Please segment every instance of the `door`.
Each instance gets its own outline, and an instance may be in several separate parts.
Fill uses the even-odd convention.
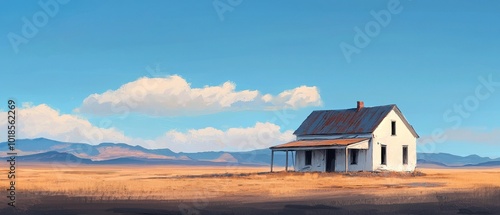
[[[326,172],[334,172],[335,170],[335,149],[327,149],[326,152]]]

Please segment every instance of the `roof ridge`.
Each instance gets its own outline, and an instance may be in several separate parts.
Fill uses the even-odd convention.
[[[340,109],[330,109],[318,110],[314,110],[313,112],[330,111],[340,111],[349,110],[353,110],[357,109],[355,106],[354,108]],[[363,109],[381,108],[382,107],[393,107],[398,105],[395,104],[390,104],[386,105],[383,105],[367,107],[363,107]]]

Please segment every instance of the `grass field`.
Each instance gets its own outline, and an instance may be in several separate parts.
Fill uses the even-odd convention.
[[[48,195],[65,198],[73,198],[80,202],[89,204],[102,202],[125,201],[166,201],[172,203],[199,202],[190,208],[210,208],[210,203],[221,202],[235,202],[249,204],[265,203],[274,201],[289,202],[301,202],[306,205],[313,205],[317,204],[335,206],[375,204],[380,205],[405,204],[482,199],[500,198],[500,169],[418,169],[423,174],[373,173],[306,173],[282,172],[268,173],[268,167],[208,167],[174,166],[67,166],[55,164],[51,165],[25,165],[18,167],[16,184],[18,208],[29,209],[40,205]],[[0,183],[3,190],[7,189],[8,182],[5,176],[1,178]],[[0,208],[8,207],[4,203]],[[1,173],[7,175],[6,170]]]

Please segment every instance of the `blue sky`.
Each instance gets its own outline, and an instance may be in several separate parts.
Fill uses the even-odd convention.
[[[47,128],[27,113],[24,137],[45,136],[63,140],[80,125],[106,129],[111,137],[102,140],[129,140],[136,144],[153,147],[168,147],[184,151],[201,151],[210,149],[209,142],[169,145],[169,138],[201,134],[188,130],[199,131],[204,134],[222,132],[224,142],[246,137],[229,134],[232,127],[251,134],[252,128],[257,129],[259,123],[278,127],[274,135],[280,136],[265,144],[274,144],[291,136],[287,131],[294,131],[312,110],[353,108],[357,100],[363,100],[367,106],[397,104],[422,138],[420,151],[433,152],[447,152],[461,155],[476,154],[500,158],[500,85],[500,62],[498,58],[500,47],[500,1],[398,1],[337,1],[285,1],[243,0],[232,6],[230,1],[75,1],[63,2],[40,0],[44,3],[56,3],[58,9],[43,25],[35,26],[38,32],[30,38],[23,35],[24,17],[30,22],[44,11],[38,1],[24,2],[5,1],[0,3],[0,35],[5,35],[0,41],[0,66],[3,76],[1,100],[13,98],[20,103],[28,103],[26,109],[55,111],[56,123],[65,123],[61,116],[74,117],[71,125],[61,125],[62,131],[40,132]],[[128,83],[136,83],[141,77],[158,78],[180,77],[194,89],[202,89],[206,86],[220,86],[227,82],[235,86],[234,92],[258,91],[259,95],[272,94],[275,98],[282,92],[303,86],[316,90],[320,98],[289,109],[279,105],[271,107],[254,103],[243,103],[250,108],[231,108],[199,113],[169,114],[152,115],[145,111],[131,111],[127,116],[80,111],[89,96],[117,90]],[[343,42],[355,46],[356,27],[366,33],[366,26],[377,21],[370,12],[388,11],[392,4],[397,5],[398,13],[391,13],[390,21],[369,37],[370,41],[348,60],[340,47]],[[446,131],[447,139],[441,142],[433,138],[433,131]],[[470,105],[463,116],[454,110],[454,105]],[[28,42],[13,45],[12,38],[14,34],[25,38]],[[283,109],[292,117],[282,120],[270,108],[279,112]],[[498,84],[489,88],[481,82],[481,78]],[[248,148],[224,146],[220,149],[244,150]],[[477,86],[483,86],[480,91],[481,99],[476,96]],[[228,9],[221,14],[221,4]],[[68,131],[62,128],[72,126],[74,130]],[[118,138],[113,132],[124,135]]]

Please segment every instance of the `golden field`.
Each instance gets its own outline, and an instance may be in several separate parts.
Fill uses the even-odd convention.
[[[40,165],[26,165],[18,166],[16,180],[17,206],[25,211],[40,209],[39,213],[58,214],[51,209],[58,209],[61,204],[76,210],[88,210],[89,215],[95,212],[90,210],[109,210],[120,203],[122,208],[137,204],[141,211],[153,208],[166,208],[169,203],[172,210],[157,214],[179,213],[179,205],[186,203],[191,207],[209,210],[228,210],[228,204],[232,207],[246,207],[234,209],[235,213],[247,212],[248,208],[267,208],[275,214],[289,214],[297,208],[287,211],[287,207],[298,207],[293,204],[306,205],[306,210],[322,210],[326,207],[342,208],[335,214],[348,214],[354,211],[370,214],[374,207],[386,213],[405,213],[407,208],[415,207],[427,214],[439,209],[439,214],[456,214],[458,210],[468,210],[467,205],[474,208],[484,203],[490,212],[500,210],[500,204],[496,199],[500,199],[500,168],[468,169],[463,168],[447,169],[419,169],[414,174],[394,173],[307,173],[285,172],[281,169],[273,173],[269,173],[269,167],[254,167],[216,166],[212,167],[198,166],[92,166],[88,165],[68,166],[58,164]],[[8,182],[5,176],[0,181],[1,189],[7,189]],[[1,204],[0,212],[12,213],[6,204]],[[316,208],[307,208],[307,205],[320,205]],[[390,208],[380,209],[382,204]],[[1,173],[7,176],[7,170]],[[66,211],[60,214],[72,214]],[[47,197],[58,197],[53,200]],[[392,208],[399,205],[397,210]]]
[[[406,174],[342,173],[308,173],[280,172],[268,173],[269,167],[230,167],[164,166],[68,166],[56,164],[47,165],[24,165],[17,168],[16,188],[18,195],[27,198],[41,196],[63,195],[73,197],[81,197],[86,201],[117,200],[185,200],[202,199],[237,200],[243,202],[264,201],[272,199],[289,200],[326,196],[330,197],[335,196],[339,197],[356,195],[379,196],[420,196],[437,193],[478,191],[476,195],[488,195],[489,190],[498,190],[500,186],[500,168],[492,169],[417,169],[424,174],[420,176]],[[6,189],[8,182],[6,177],[2,177],[0,184],[2,189]],[[7,175],[6,170],[0,174]]]

